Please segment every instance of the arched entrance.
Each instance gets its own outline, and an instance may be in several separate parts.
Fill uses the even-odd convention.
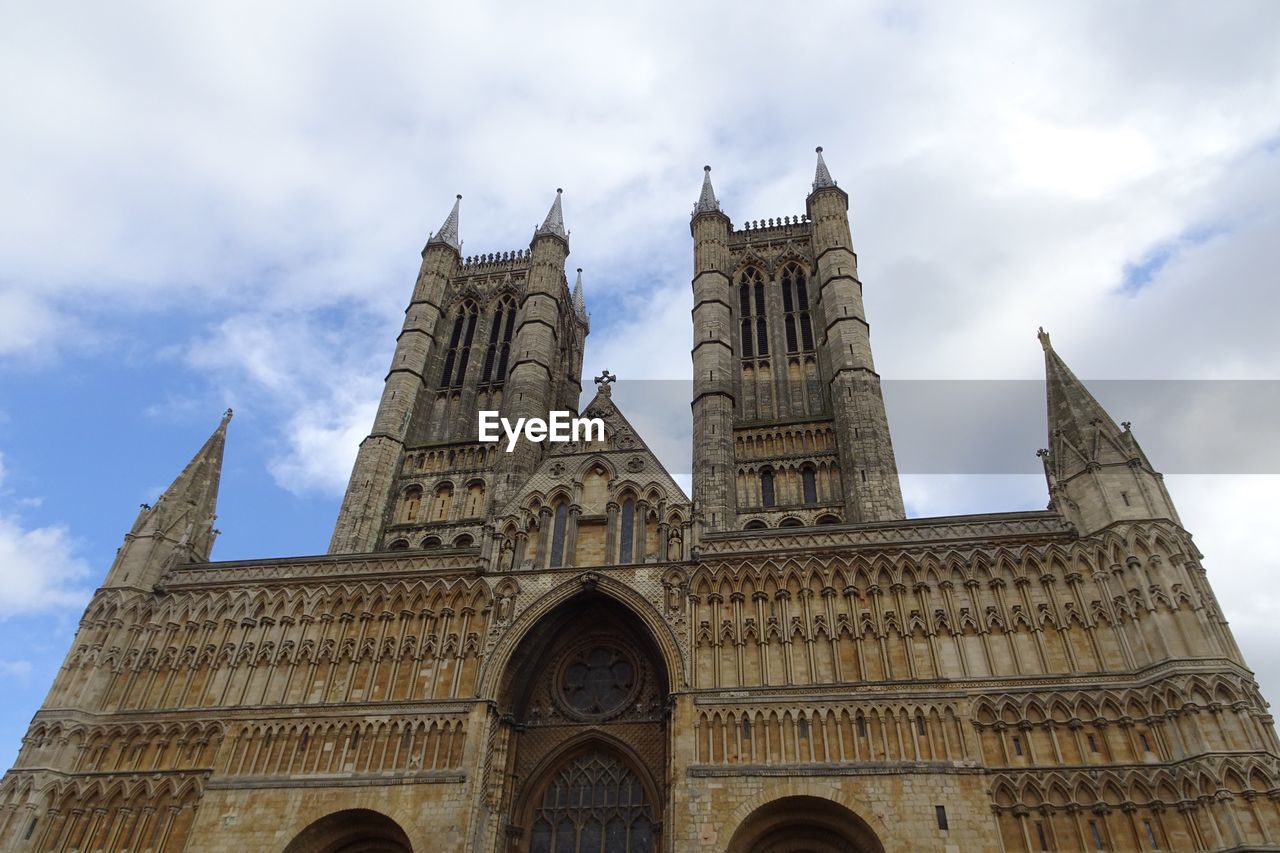
[[[867,823],[842,805],[819,797],[807,796],[794,796],[777,799],[762,806],[749,815],[734,833],[726,853],[884,853],[884,846]]]
[[[659,851],[664,792],[661,783],[666,762],[666,720],[667,674],[663,659],[643,624],[626,606],[602,593],[587,591],[556,608],[528,633],[510,659],[498,705],[510,734],[507,767],[511,784],[506,802],[508,850],[517,853],[647,853]]]
[[[394,820],[378,812],[366,809],[350,809],[333,813],[312,823],[294,838],[283,853],[414,853],[408,835]]]

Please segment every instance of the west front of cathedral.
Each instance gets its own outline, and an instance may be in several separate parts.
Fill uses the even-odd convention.
[[[907,519],[850,230],[847,195],[831,177],[820,151],[804,215],[734,225],[716,200],[708,168],[692,217],[693,497],[687,497],[616,403],[607,370],[583,396],[582,357],[590,323],[579,274],[572,286],[560,192],[526,250],[462,257],[458,203],[427,243],[371,431],[361,444],[327,555],[210,562],[220,470],[231,412],[154,506],[144,506],[86,611],[69,652],[0,787],[0,851],[282,851],[286,853],[562,853],[1280,850],[1280,751],[1271,714],[1217,604],[1197,548],[1129,424],[1117,425],[1062,360],[1043,330],[1048,418],[1047,510]],[[516,420],[563,410],[604,421],[603,441],[488,443],[477,439],[478,410]]]

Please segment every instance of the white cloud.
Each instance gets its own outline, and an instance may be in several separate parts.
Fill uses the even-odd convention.
[[[67,528],[61,525],[27,528],[15,516],[0,514],[0,587],[5,593],[0,599],[0,619],[16,615],[53,609],[82,607],[88,599],[90,571],[87,562],[77,555],[75,544]]]
[[[0,679],[9,678],[24,681],[28,678],[32,670],[32,662],[25,660],[16,660],[14,661],[0,661]]]

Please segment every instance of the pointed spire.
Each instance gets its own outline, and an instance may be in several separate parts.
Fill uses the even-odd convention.
[[[704,179],[699,199],[694,208],[693,215],[708,212],[720,212],[720,206],[713,189],[710,176],[711,166],[707,164],[704,168]]]
[[[459,226],[459,213],[461,194],[457,194],[453,208],[439,230],[430,236],[427,245],[438,244],[443,244],[452,248],[456,251],[460,251]]]
[[[156,503],[152,511],[157,525],[157,531],[173,539],[188,552],[181,558],[191,560],[208,560],[216,533],[213,528],[224,452],[226,431],[234,412],[227,408],[218,427]]]
[[[572,303],[575,314],[579,321],[585,324],[589,324],[590,317],[586,307],[582,279],[582,268],[578,268],[576,280],[572,295]]]
[[[568,239],[564,224],[562,206],[562,188],[557,188],[554,201],[541,227],[535,232],[535,236],[546,234],[557,236],[563,239]]]
[[[823,149],[821,145],[816,148],[817,158],[817,163],[815,177],[812,188],[815,191],[822,188],[837,186],[834,180],[833,180],[823,157]]]
[[[1099,403],[1074,374],[1052,347],[1048,333],[1041,327],[1037,334],[1045,354],[1046,386],[1050,437],[1059,436],[1079,448],[1092,443],[1092,437],[1101,428],[1113,436],[1120,434],[1120,429]]]
[[[150,590],[157,587],[166,572],[179,564],[208,561],[218,532],[214,525],[227,427],[233,412],[227,408],[218,427],[153,506],[144,504],[109,570],[104,586]]]
[[[1042,327],[1037,334],[1045,355],[1049,447],[1040,451],[1050,492],[1051,508],[1061,513],[1084,534],[1095,532],[1117,521],[1144,518],[1168,518],[1181,523],[1159,473],[1155,471],[1126,422],[1118,425],[1054,350],[1048,334]]]

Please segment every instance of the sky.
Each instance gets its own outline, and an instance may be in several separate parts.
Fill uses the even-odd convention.
[[[609,369],[626,379],[688,380],[692,260],[687,220],[708,163],[724,210],[735,222],[803,213],[818,144],[846,193],[879,372],[883,375],[910,516],[1045,508],[1047,496],[1033,456],[1045,439],[1038,326],[1120,420],[1131,420],[1203,554],[1210,579],[1266,697],[1280,700],[1280,637],[1271,626],[1280,601],[1270,540],[1280,469],[1275,459],[1280,300],[1280,5],[1273,2],[688,4],[294,3],[53,3],[0,7],[0,500],[0,766],[8,766],[70,643],[80,614],[142,503],[154,500],[214,428],[224,407],[235,408],[224,464],[216,560],[323,553],[358,443],[368,431],[425,240],[461,192],[464,254],[524,249],[559,187],[592,318],[584,372]],[[688,468],[688,422],[627,413],[675,473]],[[964,448],[995,436],[1016,464],[937,464],[927,456],[939,441]],[[1015,407],[979,403],[963,389],[1017,388]]]

